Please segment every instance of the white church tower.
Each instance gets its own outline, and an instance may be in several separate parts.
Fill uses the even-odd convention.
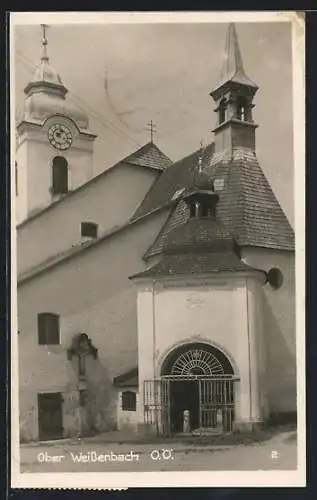
[[[89,122],[87,114],[67,101],[66,96],[68,91],[59,75],[50,64],[47,50],[46,25],[42,25],[43,32],[41,61],[34,74],[33,78],[27,85],[24,90],[26,96],[22,114],[16,125],[17,147],[15,161],[17,205],[17,224],[21,223],[33,214],[43,209],[61,197],[89,180],[93,175],[93,146],[96,136],[89,131]]]

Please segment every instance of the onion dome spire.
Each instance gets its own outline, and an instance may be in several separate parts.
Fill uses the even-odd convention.
[[[31,82],[29,82],[24,91],[27,96],[31,95],[36,92],[42,91],[59,96],[64,98],[67,92],[67,88],[63,84],[61,77],[50,64],[48,53],[48,49],[47,30],[48,26],[43,24],[42,26],[42,54],[39,66],[36,69]]]
[[[32,79],[26,86],[24,90],[26,97],[22,114],[18,121],[18,126],[24,122],[43,124],[47,118],[56,115],[61,115],[65,116],[73,121],[81,131],[89,131],[89,121],[88,114],[76,105],[69,103],[65,98],[68,91],[63,82],[60,76],[55,70],[50,63],[48,52],[47,25],[42,24],[42,38],[41,42],[42,46],[42,52],[40,62],[35,71]]]

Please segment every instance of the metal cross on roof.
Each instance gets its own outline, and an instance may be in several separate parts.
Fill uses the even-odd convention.
[[[48,43],[46,35],[46,31],[49,26],[45,24],[41,24],[42,31],[43,33],[42,42],[43,50],[43,54],[42,59],[48,59],[47,52],[47,45]]]
[[[152,119],[147,125],[147,131],[151,132],[150,133],[151,142],[153,142],[153,137],[156,132],[156,126],[153,122]]]
[[[200,144],[200,148],[198,160],[198,171],[201,172],[202,170],[202,164],[204,149],[203,142],[201,139]]]

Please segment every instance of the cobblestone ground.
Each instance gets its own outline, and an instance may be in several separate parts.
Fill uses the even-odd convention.
[[[202,471],[211,470],[284,470],[297,469],[297,449],[295,433],[284,433],[265,442],[247,445],[216,446],[218,445],[195,446],[180,442],[176,442],[165,444],[140,444],[100,443],[86,439],[80,441],[60,441],[53,444],[21,445],[20,458],[21,472],[35,473],[62,472],[126,472],[192,470]]]

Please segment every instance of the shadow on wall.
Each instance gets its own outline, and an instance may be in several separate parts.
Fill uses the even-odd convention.
[[[78,367],[78,358],[73,358],[70,362],[69,384],[66,390],[66,396],[64,402],[65,425],[64,430],[64,435],[69,436],[77,434],[91,434],[104,431],[113,430],[116,424],[116,393],[112,386],[112,382],[105,367],[98,358],[88,354],[85,358],[85,376],[79,378]]]
[[[75,357],[69,361],[69,373],[68,378],[69,382],[65,388],[64,407],[64,437],[69,437],[79,435],[89,435],[114,429],[116,424],[116,395],[106,369],[98,358],[89,354],[85,358],[85,376],[79,377],[78,362],[78,358]]]
[[[90,356],[86,362],[86,374],[87,394],[88,398],[87,405],[87,416],[91,425],[96,432],[101,432],[115,429],[116,423],[116,392],[106,369],[99,359],[94,359]]]
[[[296,354],[295,343],[296,341],[294,332],[287,332],[289,335],[288,343],[285,337],[286,333],[282,331],[265,294],[263,294],[264,330],[264,337],[266,342],[267,370],[267,387],[270,411],[271,414],[276,414],[296,411]]]
[[[75,434],[86,435],[113,429],[115,424],[116,406],[115,392],[112,386],[112,383],[106,369],[98,357],[98,350],[93,344],[91,339],[84,333],[73,335],[71,345],[67,350],[67,356],[69,363],[68,386],[66,407],[64,406],[65,425],[64,430],[64,435],[73,435]]]

